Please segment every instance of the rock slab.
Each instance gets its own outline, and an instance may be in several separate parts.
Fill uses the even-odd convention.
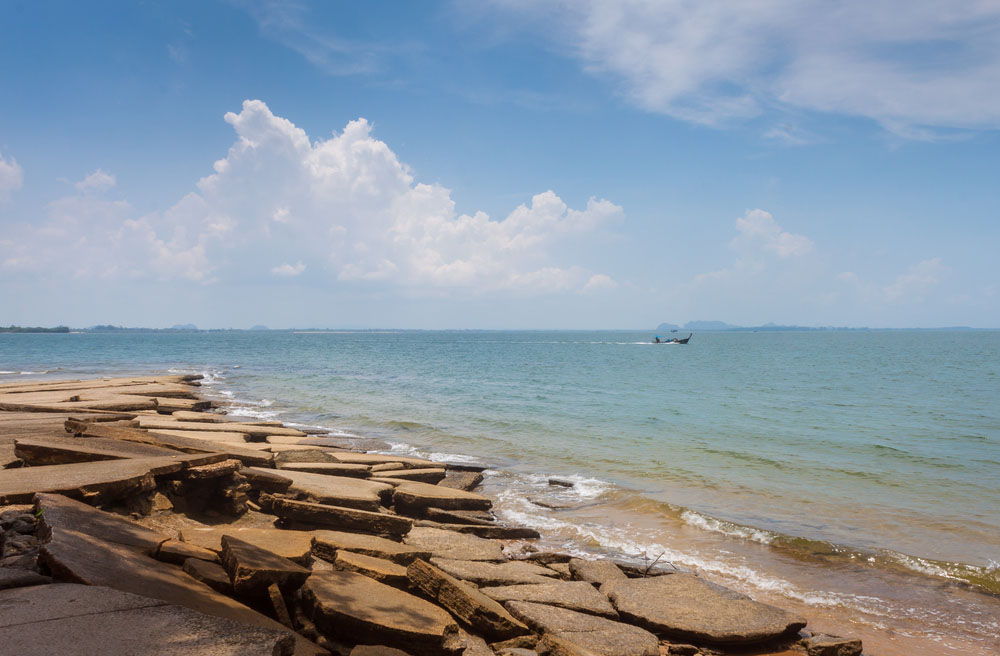
[[[498,602],[517,601],[535,602],[613,619],[618,619],[618,614],[609,602],[607,598],[589,583],[582,581],[556,581],[549,583],[487,587],[481,589],[482,593]]]
[[[545,605],[520,601],[510,601],[504,605],[512,614],[539,633],[553,635],[586,650],[605,656],[659,656],[659,640],[655,635],[641,628],[603,618]]]
[[[440,569],[422,560],[416,560],[406,570],[411,585],[445,608],[472,630],[491,640],[505,640],[531,632],[528,628],[514,617],[498,603],[475,588],[449,575]]]
[[[779,608],[754,601],[745,595],[709,583],[694,575],[678,573],[643,579],[631,579],[608,582],[602,589],[623,618],[660,635],[702,642],[721,644],[753,644],[796,633],[806,625],[805,620]]]
[[[265,596],[268,586],[274,584],[285,591],[292,591],[300,587],[311,573],[311,571],[287,559],[252,544],[225,534],[222,538],[222,563],[228,573],[233,584],[234,592],[239,595]]]
[[[312,621],[320,632],[334,639],[356,644],[378,644],[401,649],[417,656],[441,656],[446,639],[457,634],[458,627],[449,614],[440,608],[420,598],[356,573],[334,570],[314,573],[301,589],[303,603]]]

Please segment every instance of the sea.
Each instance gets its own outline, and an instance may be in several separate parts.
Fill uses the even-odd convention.
[[[0,381],[154,373],[202,373],[204,394],[228,403],[233,414],[321,428],[393,453],[421,455],[442,462],[478,463],[487,466],[484,488],[502,520],[539,529],[543,548],[685,569],[808,617],[811,630],[863,638],[867,653],[882,656],[934,654],[1000,654],[1000,331],[872,331],[696,332],[688,345],[652,344],[653,332],[491,331],[255,331],[33,334],[0,334]]]

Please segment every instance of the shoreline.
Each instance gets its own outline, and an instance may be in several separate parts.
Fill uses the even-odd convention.
[[[706,584],[695,575],[658,563],[639,569],[542,550],[531,544],[538,532],[495,522],[489,498],[470,492],[482,482],[482,466],[456,465],[439,468],[433,461],[345,449],[341,440],[291,428],[278,421],[240,422],[212,410],[181,386],[195,384],[194,376],[0,386],[0,414],[18,460],[0,472],[0,495],[13,522],[4,542],[19,540],[15,563],[5,558],[3,572],[43,578],[0,593],[5,598],[59,594],[68,582],[148,595],[221,617],[235,617],[275,631],[282,623],[296,629],[297,653],[318,653],[316,643],[344,656],[371,642],[409,650],[413,654],[483,654],[489,639],[498,654],[513,646],[540,654],[653,656],[657,653],[730,653],[729,643],[760,645],[755,653],[800,653],[829,644],[858,655],[860,643],[801,632],[805,619]],[[323,528],[346,530],[368,544],[379,534],[428,553],[403,570],[389,561],[355,555],[343,544],[333,552],[333,566],[316,549],[331,533]],[[311,531],[310,570],[231,536],[253,534],[244,523],[276,515],[275,529],[263,529],[274,546]],[[240,604],[214,596],[165,563],[180,562],[190,576],[220,559]],[[188,539],[206,525],[196,519],[210,519],[224,537],[217,553]],[[392,627],[413,622],[433,634],[404,638]],[[398,601],[400,610],[374,621],[382,596]],[[444,624],[431,629],[404,609],[411,607],[418,617],[432,612]],[[676,595],[684,599],[685,621],[669,614]],[[272,578],[270,606],[254,594]],[[175,537],[148,527],[181,526]],[[339,589],[354,585],[359,597],[343,598]],[[253,613],[271,609],[279,624]],[[147,545],[146,556],[126,548]],[[470,634],[458,633],[452,615]],[[23,503],[34,503],[33,521]],[[291,639],[272,633],[276,644]],[[71,639],[57,630],[56,642]],[[62,423],[65,435],[51,434]]]
[[[843,616],[824,608],[819,608],[805,604],[789,603],[788,599],[779,595],[762,593],[758,590],[741,590],[750,592],[754,597],[782,607],[789,608],[809,618],[811,627],[826,631],[861,637],[866,642],[866,653],[882,655],[933,653],[941,653],[932,649],[932,645],[925,645],[927,651],[914,651],[914,642],[910,639],[904,639],[902,645],[899,644],[900,636],[886,637],[883,631],[862,628],[845,622]],[[496,501],[498,497],[496,491],[502,491],[502,480],[497,476],[497,484],[491,488],[489,474],[483,492]],[[587,553],[591,555],[601,554],[606,556],[613,555],[612,550],[591,548],[581,550],[580,555]],[[545,529],[541,529],[543,534],[540,543],[556,548],[566,544],[556,539],[550,543],[546,541]],[[733,581],[718,577],[716,573],[708,571],[702,573],[722,583],[732,585]],[[620,552],[616,555],[634,565],[635,555]],[[218,395],[231,403],[241,403],[229,393],[228,397],[225,393]],[[768,545],[757,544],[751,546],[760,553],[769,548]],[[496,512],[503,517],[504,507],[495,504]],[[603,512],[604,504],[597,503],[594,512]],[[465,454],[467,460],[479,460],[475,455]],[[978,653],[972,650],[982,646],[972,645],[971,650],[964,653]],[[199,391],[203,393],[209,391],[209,387],[202,387]],[[566,509],[549,509],[556,513]],[[232,414],[232,418],[238,418],[239,414]]]

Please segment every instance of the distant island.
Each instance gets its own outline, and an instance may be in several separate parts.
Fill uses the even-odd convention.
[[[25,327],[12,325],[7,327],[0,326],[0,333],[69,333],[70,329],[65,326],[59,326],[51,328],[39,327]]]

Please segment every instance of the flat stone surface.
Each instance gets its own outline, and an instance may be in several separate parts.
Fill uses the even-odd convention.
[[[723,644],[746,644],[764,641],[796,632],[805,626],[805,620],[779,608],[757,602],[744,595],[709,583],[694,575],[679,573],[643,579],[631,579],[609,582],[601,589],[610,599],[622,618],[646,628],[660,635]]]
[[[216,552],[222,552],[222,536],[229,535],[299,564],[305,564],[311,554],[313,532],[265,528],[220,526],[218,527],[187,527],[182,529],[180,535],[184,542]]]
[[[438,464],[426,459],[393,455],[388,455],[365,453],[339,453],[334,454],[339,462],[372,465],[388,463],[401,463],[404,467],[411,468],[429,468],[438,467]]]
[[[806,639],[805,644],[808,656],[861,656],[863,649],[861,640],[822,634],[817,634]]]
[[[561,608],[523,601],[509,601],[504,604],[511,613],[538,633],[551,634],[585,649],[606,656],[659,656],[659,640],[655,635],[641,628],[595,616]]]
[[[0,590],[23,587],[48,584],[52,582],[51,578],[32,571],[6,567],[0,567]]]
[[[356,645],[351,651],[349,656],[410,656],[404,651],[382,645]]]
[[[168,457],[177,455],[176,451],[150,445],[139,444],[99,438],[74,438],[66,436],[61,438],[20,438],[15,441],[15,454],[28,464],[34,466],[133,458]]]
[[[377,512],[382,506],[382,498],[388,496],[392,489],[390,485],[353,478],[282,469],[280,475],[291,480],[292,484],[287,490],[287,494],[300,495],[304,500],[341,507]]]
[[[380,477],[385,478],[392,478],[402,480],[421,482],[431,484],[436,484],[445,478],[446,472],[444,468],[412,468],[408,469],[383,471],[379,473]]]
[[[336,560],[337,551],[348,551],[384,559],[403,565],[407,565],[418,558],[427,559],[431,558],[431,552],[415,547],[406,545],[387,539],[371,535],[329,530],[317,530],[311,532],[313,552],[316,556],[329,560]]]
[[[486,596],[474,587],[451,576],[437,567],[422,560],[416,560],[406,569],[411,585],[428,597],[434,600],[475,632],[491,640],[504,640],[531,632],[524,624],[517,620],[496,601]]]
[[[438,567],[454,577],[474,583],[478,586],[495,586],[548,583],[557,575],[550,569],[521,561],[513,561],[500,563],[432,558],[431,563]]]
[[[80,532],[107,542],[118,544],[145,553],[153,554],[159,549],[160,545],[170,539],[169,535],[152,530],[119,515],[99,510],[86,504],[61,495],[41,493],[35,496],[35,507],[39,517],[39,536],[44,538],[58,529]]]
[[[496,526],[496,520],[494,516],[487,511],[444,510],[444,509],[430,507],[426,509],[425,514],[427,518],[436,522],[447,524],[466,524],[471,525]]]
[[[290,633],[211,616],[161,601],[105,588],[70,584],[57,584],[0,592],[0,642],[4,647],[4,652],[21,656],[50,656],[54,654],[100,654],[104,656],[185,656],[196,653],[203,656],[268,656],[293,653],[295,640]]]
[[[555,581],[550,583],[488,587],[481,588],[482,593],[499,602],[516,601],[525,601],[545,604],[618,620],[618,614],[605,596],[589,583],[582,581]]]
[[[281,462],[276,464],[279,470],[287,470],[335,476],[358,478],[368,478],[371,474],[369,467],[364,465],[324,462],[313,463],[305,462]]]
[[[628,578],[617,565],[608,560],[588,560],[575,558],[569,561],[569,567],[574,579],[591,583],[596,586],[600,586],[610,581],[624,580]]]
[[[540,639],[536,645],[536,652],[541,656],[598,656],[597,653],[583,646],[556,636],[548,632]]]
[[[222,563],[228,573],[233,584],[234,592],[239,595],[264,596],[269,585],[276,584],[284,591],[291,592],[298,588],[312,572],[295,563],[272,552],[226,534],[222,538],[223,549],[221,556]]]
[[[433,528],[466,534],[492,540],[513,540],[536,539],[540,537],[539,531],[528,527],[476,524],[444,524],[430,520],[417,520],[416,526]]]
[[[117,460],[21,468],[5,470],[0,475],[0,504],[28,503],[36,492],[50,492],[63,494],[77,498],[91,498],[104,502],[131,496],[154,489],[155,484],[152,477],[155,473],[164,473],[173,468],[176,472],[182,468],[185,455],[180,455],[162,458]]]
[[[430,552],[433,556],[448,559],[474,561],[501,561],[505,560],[500,543],[494,541],[441,529],[415,526],[405,537],[404,542],[409,546]]]
[[[338,552],[333,564],[337,569],[359,573],[380,582],[397,587],[405,588],[408,584],[407,571],[406,567],[388,560],[344,550]]]
[[[284,493],[291,486],[292,482],[290,478],[281,475],[270,469],[249,467],[242,470],[241,474],[245,477],[252,488],[272,493],[277,492]]]
[[[298,501],[280,498],[261,493],[261,504],[283,520],[301,523],[316,527],[323,527],[341,530],[355,531],[392,538],[398,538],[409,532],[413,525],[409,519],[388,513],[381,513],[308,502]]]
[[[163,417],[141,416],[137,419],[139,427],[151,430],[179,430],[217,432],[233,432],[242,433],[263,439],[270,435],[282,435],[306,437],[305,433],[296,429],[272,426],[255,426],[249,423],[233,422],[200,422],[178,421]]]
[[[457,633],[458,627],[448,613],[433,604],[415,596],[356,573],[336,570],[314,573],[301,589],[304,605],[318,630],[325,635],[353,644],[380,644],[405,650],[414,655],[438,656],[442,653],[445,640]]]
[[[433,507],[451,510],[489,510],[492,506],[492,502],[487,498],[471,492],[418,482],[405,482],[396,487],[393,493],[393,503],[399,512],[418,512],[425,507]]]
[[[173,436],[210,442],[234,443],[237,445],[246,445],[246,433],[237,432],[217,431],[198,431],[166,429],[155,429],[157,434]]]

